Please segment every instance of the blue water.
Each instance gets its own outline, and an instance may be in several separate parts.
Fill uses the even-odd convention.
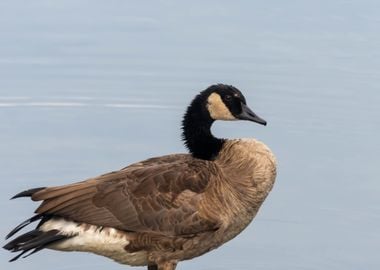
[[[218,250],[188,262],[180,263],[178,269],[308,269],[379,269],[380,229],[379,138],[380,128],[380,34],[380,2],[368,0],[358,1],[193,1],[189,2],[169,1],[18,1],[4,0],[0,4],[0,142],[1,218],[0,235],[4,236],[11,228],[31,215],[36,205],[26,200],[8,201],[9,197],[24,189],[41,186],[66,184],[120,168],[133,162],[153,156],[185,151],[180,139],[180,122],[185,107],[197,92],[216,82],[232,84],[242,90],[253,110],[269,122],[266,128],[246,122],[217,122],[213,128],[214,134],[223,137],[255,137],[267,143],[277,155],[279,165],[277,183],[255,220],[241,235]],[[43,251],[27,259],[10,264],[11,254],[0,250],[0,269],[94,269],[129,269],[104,258],[89,254]]]

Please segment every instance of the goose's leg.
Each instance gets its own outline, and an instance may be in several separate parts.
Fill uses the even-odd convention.
[[[158,270],[158,266],[156,265],[148,265],[148,268],[146,269],[151,270]]]
[[[164,263],[159,263],[158,266],[158,270],[175,270],[177,265],[177,263],[175,262],[162,262]]]

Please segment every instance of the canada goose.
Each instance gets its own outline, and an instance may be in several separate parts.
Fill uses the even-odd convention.
[[[266,125],[266,122],[250,110],[242,93],[233,86],[218,84],[211,86],[197,95],[188,107],[183,120],[183,139],[190,153],[161,156],[130,165],[128,167],[77,183],[61,186],[29,189],[18,194],[12,198],[29,197],[34,201],[43,201],[36,210],[36,215],[20,224],[7,235],[7,239],[32,222],[40,220],[36,228],[19,236],[5,245],[4,248],[13,252],[20,252],[11,262],[28,252],[28,256],[44,248],[66,251],[85,251],[108,257],[120,263],[135,266],[147,266],[149,270],[174,270],[178,262],[196,257],[220,246],[240,233],[252,220],[274,184],[276,173],[276,161],[268,147],[254,139],[237,139],[231,140],[215,138],[209,131],[214,120],[247,120]]]

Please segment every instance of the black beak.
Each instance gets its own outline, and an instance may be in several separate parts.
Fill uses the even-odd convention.
[[[242,103],[242,111],[238,116],[237,114],[237,118],[243,120],[247,120],[255,122],[263,125],[266,126],[267,122],[263,119],[258,116],[246,105]]]

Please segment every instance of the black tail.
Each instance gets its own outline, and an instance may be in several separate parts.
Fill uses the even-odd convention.
[[[65,235],[59,234],[59,230],[51,230],[46,232],[35,229],[24,234],[18,237],[6,244],[3,248],[8,250],[12,252],[22,252],[9,261],[12,262],[18,259],[27,252],[32,251],[23,257],[24,258],[29,256],[53,243],[61,240],[71,238]]]
[[[3,248],[12,252],[21,252],[16,256],[9,261],[12,262],[18,259],[27,252],[31,252],[23,257],[24,258],[42,249],[47,247],[55,242],[70,238],[70,236],[59,234],[59,230],[41,231],[38,229],[40,225],[52,217],[42,214],[38,214],[26,220],[13,229],[6,237],[6,239],[10,238],[22,229],[28,225],[36,221],[41,220],[36,229],[23,234],[19,236],[13,240],[7,243]],[[22,197],[31,197],[35,193],[45,188],[36,188],[34,189],[30,189],[17,194],[11,199]]]
[[[11,237],[19,231],[25,227],[33,222],[34,222],[44,217],[40,214],[38,214],[34,216],[33,217],[28,219],[21,223],[12,230],[6,237],[6,239],[10,238]]]

